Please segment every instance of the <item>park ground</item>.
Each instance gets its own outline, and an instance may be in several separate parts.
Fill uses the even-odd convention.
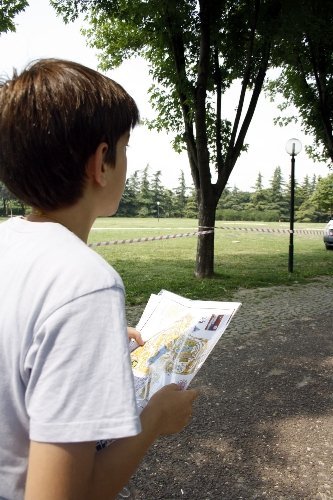
[[[307,283],[247,290],[239,289],[233,296],[234,300],[241,301],[243,305],[192,384],[201,388],[201,395],[196,404],[192,423],[179,435],[161,439],[155,444],[132,481],[138,500],[204,500],[208,499],[241,500],[263,499],[276,500],[333,500],[333,317],[332,313],[333,283],[332,277],[322,277]],[[131,307],[127,313],[134,324],[140,313],[140,307]]]

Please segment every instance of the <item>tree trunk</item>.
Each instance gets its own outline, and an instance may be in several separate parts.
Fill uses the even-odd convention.
[[[211,204],[207,205],[199,204],[199,231],[207,231],[211,230],[213,232],[206,234],[198,234],[197,248],[196,265],[195,276],[199,278],[208,278],[214,276],[214,236],[215,218],[216,206]]]

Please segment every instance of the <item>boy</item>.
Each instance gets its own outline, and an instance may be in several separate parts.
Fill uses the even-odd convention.
[[[28,218],[14,218],[0,225],[0,420],[0,498],[33,500],[110,499],[125,485],[150,446],[159,435],[178,432],[188,423],[197,391],[182,391],[174,384],[165,387],[154,396],[139,417],[137,413],[126,331],[123,284],[117,273],[99,256],[85,245],[95,217],[112,215],[116,212],[124,187],[126,172],[126,150],[130,131],[139,119],[135,102],[117,83],[94,71],[73,62],[57,60],[40,60],[2,85],[0,91],[0,178],[18,198],[33,208]],[[115,439],[109,447],[96,453],[96,440]]]

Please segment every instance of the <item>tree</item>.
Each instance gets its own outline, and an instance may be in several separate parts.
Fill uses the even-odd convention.
[[[7,216],[15,214],[16,215],[24,215],[26,208],[25,204],[17,199],[7,188],[0,180],[0,199],[2,202],[2,209],[0,205],[0,215]]]
[[[281,202],[281,201],[283,197],[283,180],[281,168],[279,166],[275,168],[270,184],[270,197],[272,202],[277,203]]]
[[[2,201],[2,211],[1,209],[2,215],[7,215],[8,213],[8,203],[11,198],[11,195],[5,185],[1,182],[0,183],[0,198]]]
[[[263,188],[263,180],[262,175],[259,171],[255,186],[254,187],[254,191],[252,195],[251,196],[251,201],[256,210],[263,210],[266,208],[267,202],[267,190]]]
[[[117,213],[118,216],[133,217],[137,216],[138,210],[138,200],[137,202],[138,194],[138,171],[135,171],[133,176],[129,177],[126,181],[124,192],[121,200],[119,206]]]
[[[295,191],[295,197],[298,202],[299,206],[303,205],[303,203],[307,202],[311,197],[313,193],[315,188],[313,188],[308,175],[304,177],[302,184],[298,185]]]
[[[28,2],[25,0],[2,0],[0,6],[0,33],[5,33],[9,31],[15,31],[15,27],[14,20],[15,16],[22,11],[28,6]]]
[[[272,81],[268,87],[272,97],[276,99],[276,94],[282,94],[283,102],[280,107],[281,111],[297,108],[305,133],[314,136],[314,146],[306,148],[308,152],[315,159],[333,161],[333,137],[332,133],[333,117],[333,2],[329,0],[283,0],[284,8],[289,16],[285,15],[286,25],[280,44],[275,47],[273,58],[274,65],[283,69],[277,80]],[[277,118],[278,123],[283,125],[297,119],[294,115]]]
[[[148,163],[142,172],[139,186],[140,189],[138,195],[139,212],[138,212],[141,217],[147,217],[152,215],[153,200],[152,199],[152,192],[150,184],[149,169]]]
[[[321,215],[316,209],[311,200],[311,198],[305,199],[298,209],[295,210],[295,217],[298,222],[320,222],[321,220]]]
[[[270,210],[276,210],[278,214],[278,220],[287,220],[289,216],[289,205],[290,195],[287,200],[284,191],[284,187],[285,183],[282,174],[281,167],[277,166],[274,171],[273,176],[270,182],[270,186],[267,192],[268,206],[266,207]]]
[[[192,189],[186,201],[184,212],[185,217],[190,218],[195,218],[195,220],[198,216],[198,211],[197,198],[196,193],[194,189]]]
[[[250,193],[239,190],[235,185],[231,190],[227,188],[224,191],[219,202],[218,207],[221,209],[225,208],[229,208],[236,211],[243,210],[250,201]]]
[[[175,209],[175,199],[173,191],[170,189],[164,188],[163,191],[163,196],[158,209],[155,204],[154,210],[155,216],[158,215],[161,217],[174,217],[175,215],[174,211]]]
[[[158,119],[151,124],[159,130],[165,129],[175,134],[175,147],[180,149],[186,146],[199,210],[199,227],[214,227],[216,206],[239,156],[244,148],[245,137],[254,113],[267,71],[273,39],[279,28],[280,0],[272,0],[146,0],[51,0],[53,5],[66,21],[73,20],[82,12],[86,13],[91,26],[86,32],[90,44],[101,50],[101,67],[105,70],[112,68],[134,55],[141,55],[150,63],[150,70],[155,82],[150,92],[152,102],[158,112]],[[214,271],[214,233],[198,237],[196,267],[195,274],[200,277],[210,277]],[[235,81],[240,82],[239,98],[233,122],[222,118],[222,97]],[[212,170],[217,171],[217,181],[212,183]],[[245,98],[248,90],[250,92],[248,104]]]
[[[312,178],[311,185],[311,189],[313,193],[316,187],[317,181],[320,179],[318,178],[317,178],[315,174],[314,174]]]
[[[312,203],[313,203],[317,210],[324,214],[325,214],[325,219],[332,219],[333,211],[333,173],[324,178],[321,178],[318,182],[315,190],[311,198]]]
[[[259,193],[263,191],[263,177],[260,171],[258,174],[254,188],[254,191]]]
[[[184,173],[182,169],[178,180],[178,186],[174,190],[175,205],[174,216],[178,217],[182,217],[184,215],[184,211],[186,204],[187,199],[186,190],[187,190]]]
[[[160,170],[154,173],[151,190],[152,202],[152,210],[156,217],[160,216],[159,215],[159,206],[165,194],[165,190],[161,183],[161,176],[162,174]]]

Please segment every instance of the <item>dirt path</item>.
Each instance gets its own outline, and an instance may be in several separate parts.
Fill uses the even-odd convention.
[[[239,291],[233,298],[243,303],[242,308],[192,384],[202,388],[202,395],[197,403],[192,424],[178,436],[161,439],[150,452],[133,480],[138,500],[180,499],[189,500],[222,499],[229,500],[276,499],[311,499],[326,500],[333,498],[333,279],[323,278],[308,284]],[[134,322],[140,314],[140,308],[128,312]]]

